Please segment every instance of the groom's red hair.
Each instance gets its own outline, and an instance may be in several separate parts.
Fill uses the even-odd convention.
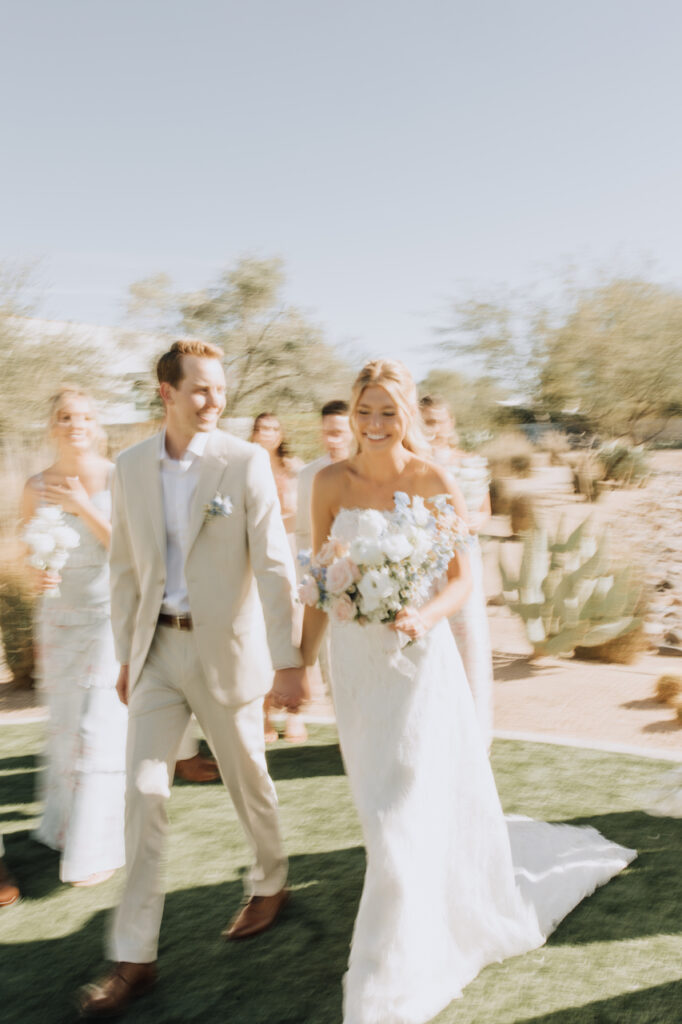
[[[172,344],[171,348],[160,357],[156,367],[158,383],[168,382],[172,387],[177,388],[184,376],[182,359],[185,355],[216,359],[222,361],[224,353],[218,346],[196,339],[180,339]]]

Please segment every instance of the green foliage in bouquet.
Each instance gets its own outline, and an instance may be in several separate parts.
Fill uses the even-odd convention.
[[[527,636],[536,656],[567,654],[579,648],[594,648],[619,638],[639,628],[642,620],[637,613],[641,604],[642,586],[634,569],[629,567],[613,568],[609,554],[606,532],[596,538],[591,535],[589,520],[585,520],[564,542],[559,542],[560,529],[552,539],[543,528],[530,530],[524,535],[522,556],[518,578],[512,578],[501,560],[500,567],[505,598],[510,609],[523,618]]]

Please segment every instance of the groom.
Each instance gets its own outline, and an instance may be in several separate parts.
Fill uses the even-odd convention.
[[[125,451],[118,459],[115,479],[111,560],[113,630],[121,668],[116,690],[129,708],[125,837],[127,880],[113,923],[109,954],[115,965],[102,980],[81,992],[80,1010],[88,1019],[115,1015],[155,984],[158,938],[164,899],[161,878],[167,804],[178,746],[193,711],[215,755],[253,854],[248,900],[223,937],[240,940],[270,927],[286,900],[287,861],[282,847],[275,791],[265,763],[262,698],[272,685],[280,703],[295,708],[303,695],[301,660],[294,638],[294,570],[266,451],[216,429],[226,401],[221,349],[198,341],[177,341],[158,361],[157,374],[166,416],[163,432]]]

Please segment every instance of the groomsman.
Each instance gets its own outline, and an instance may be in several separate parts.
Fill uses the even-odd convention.
[[[275,484],[266,451],[216,429],[226,401],[221,349],[196,341],[178,341],[160,359],[156,369],[166,416],[163,432],[120,454],[114,484],[111,561],[113,631],[121,669],[116,690],[129,709],[125,838],[127,880],[110,936],[109,954],[114,966],[102,980],[82,991],[80,1004],[83,1017],[113,1017],[155,984],[158,937],[164,900],[161,866],[167,822],[166,809],[178,747],[193,711],[214,753],[253,854],[245,904],[223,937],[236,940],[260,933],[274,922],[287,899],[287,859],[282,848],[276,794],[265,762],[262,717],[263,697],[272,685],[279,705],[296,709],[305,695],[300,653],[294,636],[295,582],[293,562],[282,523]]]
[[[330,464],[342,461],[349,457],[352,440],[352,434],[349,422],[349,406],[345,400],[334,400],[325,404],[321,411],[321,438],[325,454],[305,466],[299,473],[298,480],[297,512],[296,519],[296,545],[299,552],[311,548],[311,503],[312,481],[317,472]]]
[[[305,551],[311,548],[311,498],[313,478],[322,469],[332,463],[343,461],[349,457],[352,441],[352,434],[349,421],[349,406],[345,400],[333,400],[325,404],[321,411],[321,438],[325,454],[305,466],[298,475],[298,485],[296,527],[296,546],[298,552]],[[326,692],[331,696],[331,676],[329,656],[329,632],[327,630],[319,652],[319,667]],[[298,564],[299,578],[302,573]]]

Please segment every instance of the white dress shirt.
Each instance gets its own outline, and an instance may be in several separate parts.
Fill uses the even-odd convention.
[[[161,432],[161,443],[159,452],[166,534],[166,583],[161,611],[166,614],[182,615],[190,612],[187,583],[185,577],[184,566],[187,554],[187,540],[191,506],[199,477],[200,465],[210,433],[201,431],[195,434],[180,459],[172,459],[166,448],[166,429]]]

